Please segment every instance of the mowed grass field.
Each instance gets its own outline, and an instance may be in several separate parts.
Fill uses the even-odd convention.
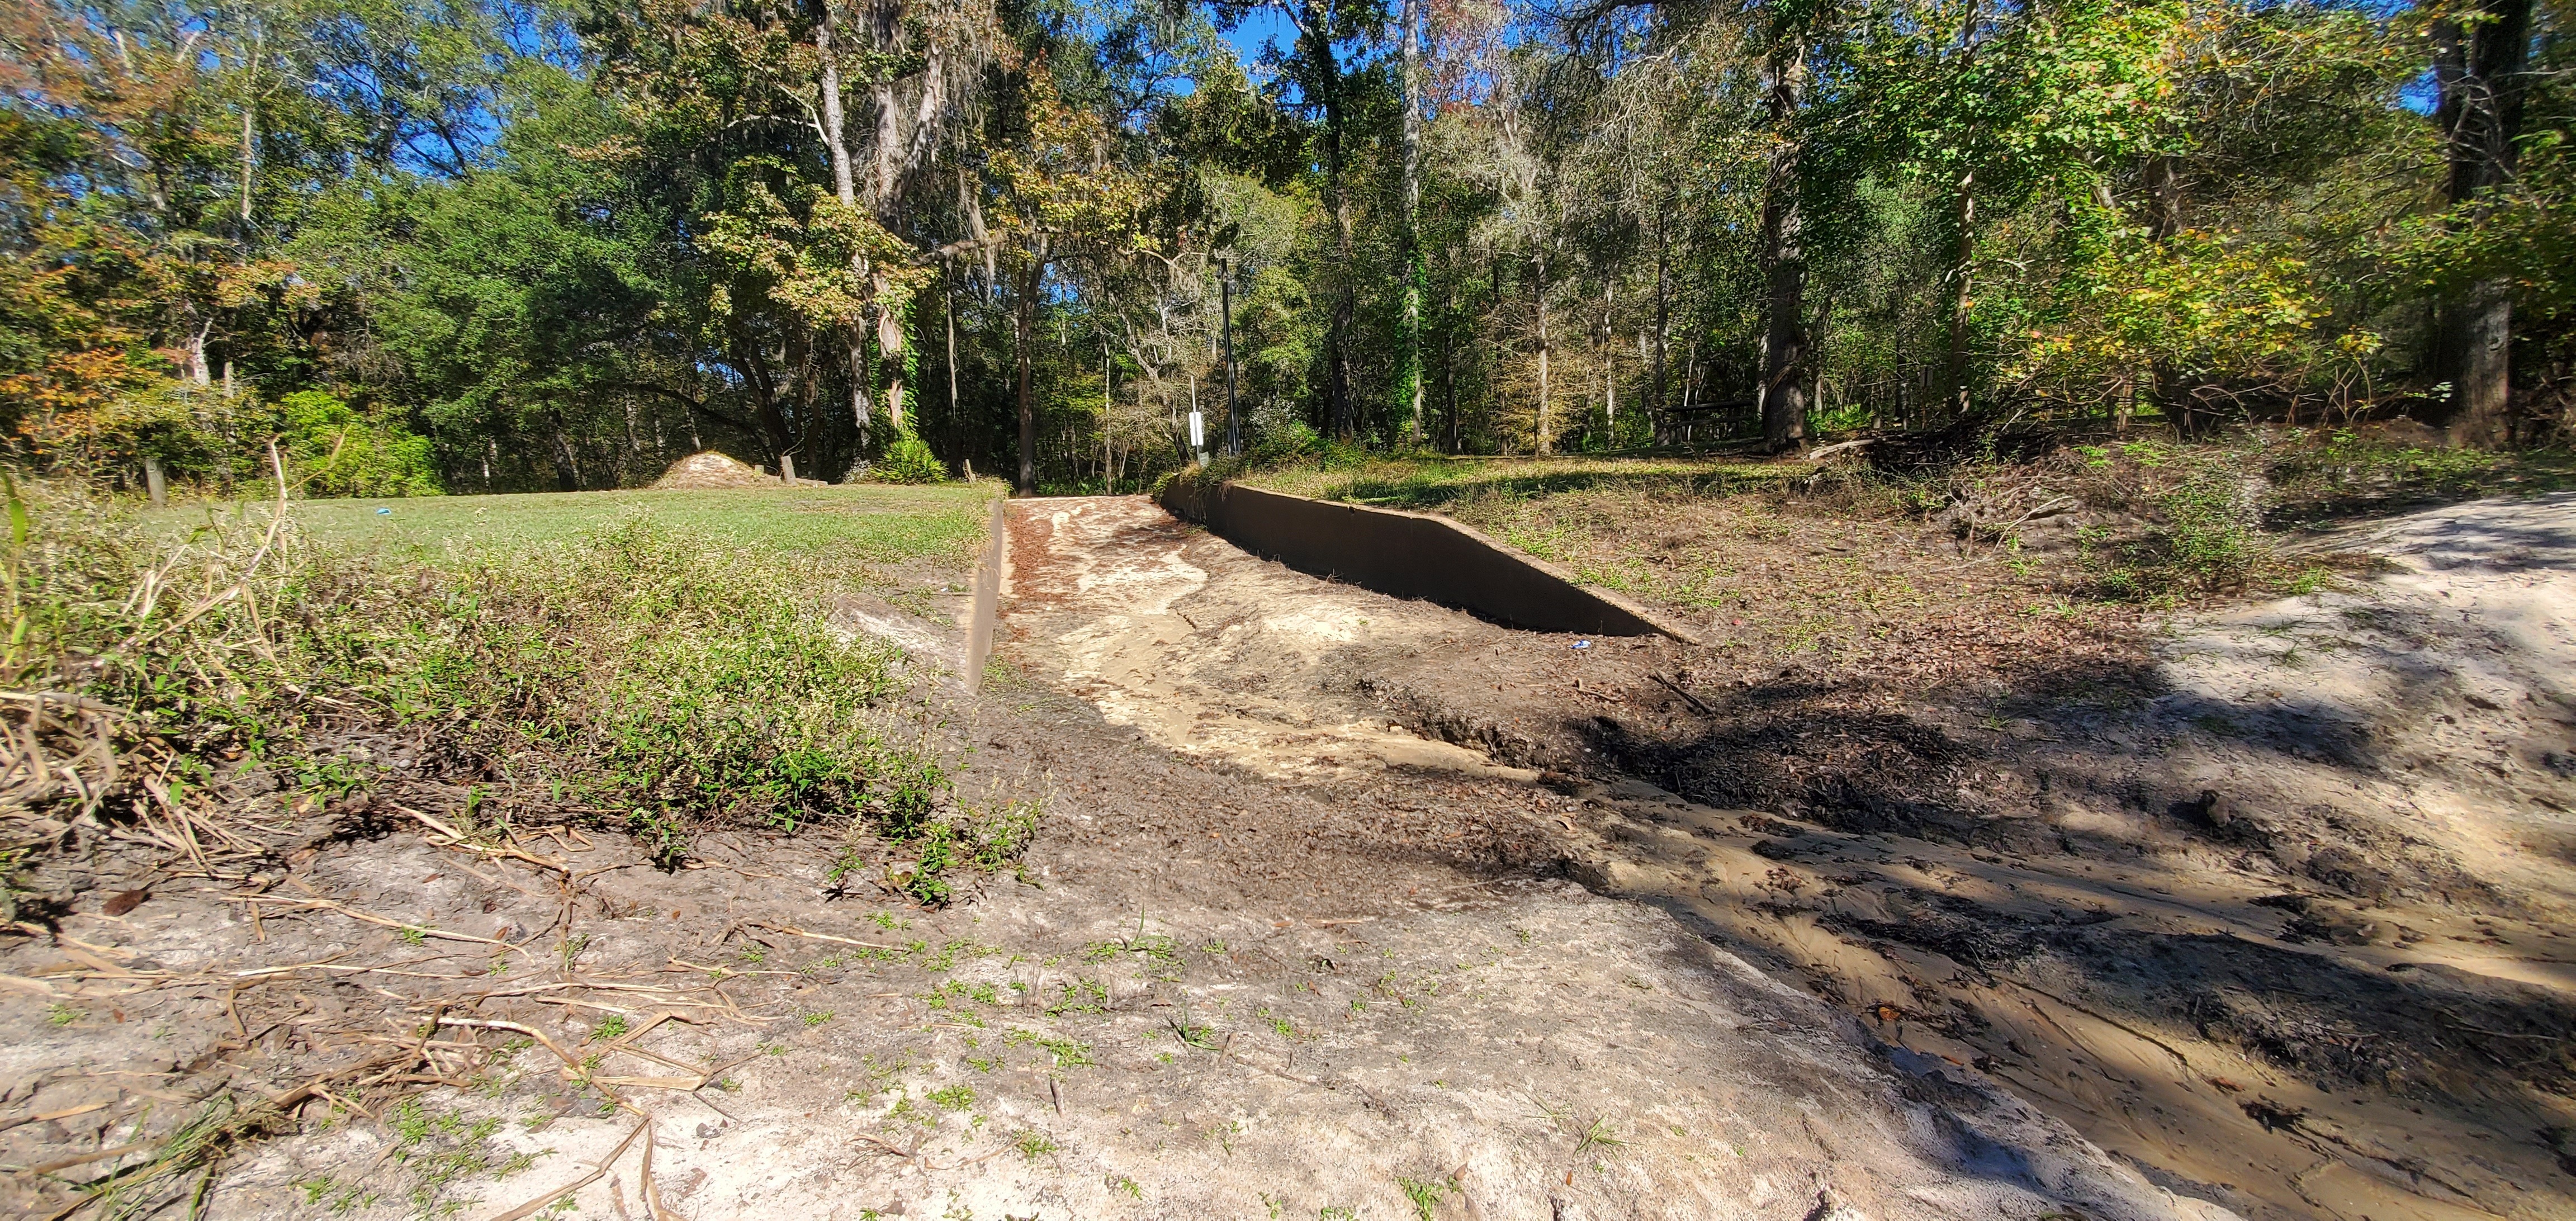
[[[991,499],[1001,494],[1000,485],[989,481],[926,486],[870,485],[681,490],[646,490],[295,501],[290,514],[308,536],[329,546],[430,562],[469,553],[544,549],[638,517],[683,537],[768,555],[805,567],[846,570],[854,575],[890,567],[963,570],[972,566],[985,540]],[[173,507],[152,515],[178,529],[239,513],[264,524],[268,504],[204,502]]]

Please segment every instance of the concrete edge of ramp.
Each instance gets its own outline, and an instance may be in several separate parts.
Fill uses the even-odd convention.
[[[1499,543],[1462,524],[1441,516],[1319,500],[1228,483],[1206,490],[1173,483],[1156,498],[1168,510],[1257,555],[1392,596],[1425,600],[1458,608],[1507,625],[1534,630],[1620,636],[1659,634],[1697,644],[1697,634],[1618,595],[1579,583],[1561,569]]]

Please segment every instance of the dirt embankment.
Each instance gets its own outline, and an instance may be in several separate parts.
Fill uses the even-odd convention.
[[[173,1201],[211,1216],[1076,1217],[1806,1218],[2215,1217],[2215,1211],[2162,1191],[1960,1066],[1871,1043],[1849,1018],[1756,972],[1649,907],[1601,898],[1554,875],[1577,804],[1459,746],[1392,728],[1331,753],[1372,695],[1337,650],[1404,616],[1424,660],[1444,630],[1487,641],[1482,625],[1310,581],[1234,586],[1265,566],[1150,529],[1022,567],[1011,652],[1039,682],[994,682],[929,745],[971,762],[961,801],[1045,799],[1047,816],[1017,875],[994,875],[937,912],[901,905],[885,884],[908,866],[880,845],[710,833],[691,867],[665,874],[626,836],[569,830],[448,836],[389,794],[317,800],[278,820],[272,862],[254,871],[200,869],[124,840],[45,866],[39,931],[0,948],[9,1078],[0,1148],[9,1210],[50,1216],[87,1191]],[[220,1175],[156,1178],[188,1131],[222,1142]],[[1195,675],[1174,629],[1233,636],[1240,649]],[[282,1098],[296,1120],[245,1128],[215,1099]],[[1234,718],[1164,720],[1165,705],[1240,695]],[[1210,592],[1247,592],[1240,619],[1201,619]],[[1199,753],[1163,744],[1195,723],[1227,729]],[[843,618],[876,632],[898,600]],[[399,777],[415,760],[371,760]]]
[[[2562,500],[2446,509],[2335,543],[2379,548],[2399,569],[2343,591],[2140,631],[2038,616],[2000,644],[1971,611],[1889,620],[1876,646],[1782,663],[1754,642],[1605,641],[1524,633],[1286,573],[1123,498],[1019,505],[1009,657],[1023,676],[956,710],[934,747],[972,757],[966,800],[1048,799],[1026,866],[934,913],[897,905],[883,885],[906,861],[792,837],[709,838],[700,867],[664,875],[620,835],[452,839],[388,802],[335,798],[279,821],[273,868],[198,870],[135,842],[42,866],[0,966],[10,1074],[0,1139],[10,1209],[46,1216],[88,1191],[191,1196],[212,1216],[494,1214],[569,1197],[584,1215],[1530,1216],[2550,1217],[2572,1210],[2567,912],[2570,505]],[[1835,526],[1812,563],[1867,541],[1888,580],[1922,592],[1963,557],[1885,523]],[[389,1108],[310,1082],[372,1055],[422,1092]],[[844,614],[851,630],[939,637],[929,593]],[[197,1184],[154,1179],[184,1131],[223,1142],[225,1172]],[[214,1099],[288,1098],[300,1119],[265,1144]],[[1743,618],[1814,589],[1774,580]]]
[[[1622,529],[1676,562],[1741,570],[1746,596],[1707,648],[1512,633],[1340,588],[1302,598],[1257,569],[1236,577],[1188,534],[1138,518],[1156,562],[1194,568],[1145,621],[1091,623],[1024,642],[1035,665],[1061,664],[1072,690],[1176,749],[1325,784],[1410,785],[1480,769],[1371,747],[1377,739],[1440,741],[1542,777],[1528,804],[1552,826],[1563,863],[1598,890],[1654,901],[1865,1020],[1883,1041],[1990,1073],[2171,1189],[2260,1217],[2549,1217],[2576,1207],[2569,915],[2570,701],[2571,507],[2565,498],[2461,505],[2314,542],[2386,555],[2393,571],[2281,603],[2162,620],[2051,606],[2015,577],[2014,558],[1898,522],[1697,521],[1630,521]],[[1781,649],[1776,628],[1803,620],[1865,628],[1828,650]],[[1341,635],[1286,630],[1318,597],[1344,605]],[[1023,548],[1046,546],[1052,519],[1024,518]],[[1823,573],[1863,572],[1837,607]],[[1082,659],[1139,648],[1125,669]],[[1072,584],[1114,600],[1114,578]]]

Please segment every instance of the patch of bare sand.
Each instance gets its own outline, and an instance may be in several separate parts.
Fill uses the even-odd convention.
[[[1425,674],[1402,684],[1426,721],[1519,721],[1548,765],[1579,769],[1598,747],[1573,832],[1578,873],[1604,892],[1648,897],[1807,983],[1903,1046],[1975,1063],[2170,1187],[2261,1217],[2542,1218],[2576,1214],[2576,964],[2568,923],[2576,717],[2567,682],[2576,596],[2576,499],[2563,496],[2454,506],[2347,532],[2318,545],[2379,550],[2393,571],[2318,595],[2177,619],[2134,666],[2028,655],[1990,678],[1915,686],[1825,658],[1757,679],[1690,681],[1675,659],[1613,651],[1590,658],[1590,688],[1627,694],[1618,708],[1534,696],[1475,704]]]
[[[1403,869],[1407,898],[1348,903],[1193,904],[1068,845],[1033,857],[1035,885],[1004,884],[945,914],[828,904],[821,856],[754,851],[734,865],[671,877],[614,869],[594,889],[611,918],[584,922],[583,978],[674,987],[725,965],[737,1011],[664,1026],[636,1046],[670,1065],[726,1065],[714,1087],[696,1091],[638,1088],[632,1076],[670,1071],[611,1049],[601,1070],[636,1110],[615,1113],[538,1062],[497,1072],[482,1090],[433,1090],[392,1126],[349,1123],[269,1147],[224,1179],[212,1216],[324,1215],[348,1183],[370,1186],[348,1215],[409,1216],[426,1181],[436,1203],[543,1201],[591,1164],[611,1173],[568,1193],[583,1216],[645,1211],[641,1148],[617,1146],[643,1122],[654,1130],[653,1187],[672,1215],[688,1217],[1125,1217],[1410,1216],[1409,1191],[1446,1218],[1801,1218],[1828,1200],[1872,1218],[2212,1217],[2120,1170],[2055,1123],[1936,1058],[1875,1055],[1845,1020],[1638,905],[1601,900],[1565,883],[1460,880],[1437,869]],[[632,1030],[658,1007],[594,991],[591,1003],[526,1019],[570,1048],[603,1048],[615,1014]],[[437,853],[399,849],[345,864],[335,881],[392,890],[442,872]],[[458,1154],[523,1171],[437,1182],[438,1157]]]
[[[1530,780],[1535,773],[1497,763],[1483,751],[1414,731],[1372,707],[1375,701],[1334,676],[1384,659],[1458,655],[1506,633],[1464,615],[1317,580],[1256,558],[1175,519],[1144,496],[1023,500],[1010,505],[1009,630],[1027,664],[1096,706],[1111,723],[1134,726],[1170,750],[1227,762],[1271,777],[1320,776],[1351,769],[1415,768]]]
[[[1645,503],[1552,539],[1576,549],[1650,538],[1645,563],[1706,572],[1744,609],[1718,612],[1709,648],[1496,632],[1441,649],[1369,653],[1366,635],[1300,670],[1308,698],[1354,720],[1374,709],[1415,730],[1551,776],[1573,805],[1536,808],[1580,876],[1600,891],[1651,900],[1865,1020],[1880,1040],[1981,1067],[2171,1189],[2263,1218],[2542,1218],[2576,1212],[2576,1012],[2567,914],[2576,750],[2568,691],[2569,497],[2461,505],[2345,531],[2313,545],[2387,554],[2392,570],[2310,597],[2151,621],[2093,606],[2061,611],[2044,575],[1918,526],[1871,520],[1838,539],[1829,506]]]
[[[775,478],[722,452],[707,450],[679,459],[649,486],[655,489],[677,490],[742,488],[769,485],[779,482]]]

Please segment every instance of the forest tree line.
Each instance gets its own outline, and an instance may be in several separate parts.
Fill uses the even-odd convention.
[[[1278,454],[1329,445],[1515,454],[1733,445],[1777,451],[1829,433],[2035,418],[2200,435],[2246,420],[2318,424],[2403,413],[2477,446],[2558,443],[2576,423],[2576,97],[2561,1],[2124,0],[260,0],[251,4],[30,0],[0,13],[0,404],[15,462],[132,484],[147,460],[176,479],[230,489],[291,461],[318,494],[630,487],[706,447],[815,479],[927,468],[1010,475],[1021,488],[1135,488],[1186,459],[1186,414],[1201,410],[1222,445],[1230,394],[1246,447]]]

